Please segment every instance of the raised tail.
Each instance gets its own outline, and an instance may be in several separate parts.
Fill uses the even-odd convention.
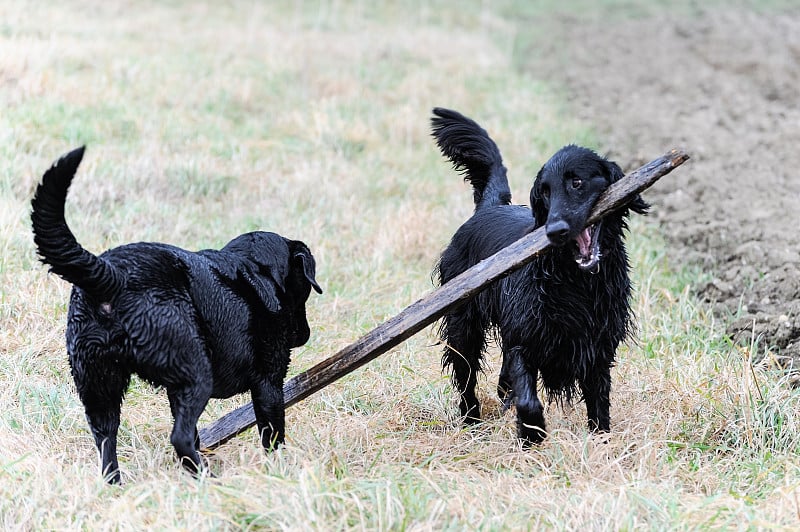
[[[64,207],[69,186],[82,159],[85,147],[80,147],[61,157],[44,175],[42,181],[38,186],[32,202],[31,218],[35,243],[42,262],[50,266],[50,270],[69,282],[85,291],[100,302],[109,302],[123,285],[122,277],[111,264],[87,251],[78,243],[67,225],[64,214]]]
[[[441,108],[434,108],[432,113],[436,116],[431,119],[432,133],[442,154],[451,161],[455,170],[459,171],[472,186],[476,210],[482,207],[511,204],[511,194],[507,179],[507,172],[502,162],[502,158],[498,147],[485,130],[474,121],[453,110]]]

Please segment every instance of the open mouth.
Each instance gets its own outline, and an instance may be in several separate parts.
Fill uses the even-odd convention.
[[[574,255],[577,264],[580,269],[594,273],[599,272],[601,256],[599,242],[600,227],[602,222],[597,223],[587,227],[577,235],[575,239],[576,247]]]

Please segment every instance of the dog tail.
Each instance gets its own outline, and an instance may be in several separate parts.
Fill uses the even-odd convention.
[[[431,119],[432,133],[442,154],[451,161],[455,170],[461,172],[464,177],[472,186],[476,210],[482,207],[497,205],[506,205],[511,203],[511,194],[507,179],[507,171],[503,164],[501,155],[497,146],[484,129],[472,120],[455,111],[441,108],[434,108],[432,113],[436,116]]]
[[[33,228],[34,239],[41,262],[50,266],[50,270],[69,282],[83,290],[101,302],[107,302],[120,290],[123,284],[121,274],[107,261],[90,253],[80,245],[67,225],[64,214],[64,208],[69,187],[83,156],[85,147],[80,147],[63,156],[46,171],[41,182],[37,187],[32,203],[31,219]]]

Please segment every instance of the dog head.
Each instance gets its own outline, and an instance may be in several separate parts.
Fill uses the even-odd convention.
[[[574,145],[567,145],[549,159],[538,173],[531,191],[531,203],[536,227],[545,226],[547,237],[556,246],[574,245],[574,257],[579,268],[588,271],[597,271],[602,253],[600,247],[600,237],[604,220],[587,227],[586,222],[597,199],[612,184],[624,176],[623,172],[617,164],[598,155],[592,150]],[[627,210],[631,209],[638,213],[645,213],[649,206],[637,195],[619,215],[619,219],[627,215]]]
[[[322,290],[315,278],[315,260],[309,249],[303,242],[289,240],[290,265],[284,288],[290,300],[291,312],[293,319],[293,327],[291,343],[293,348],[304,345],[310,337],[310,329],[307,319],[305,305],[312,288],[318,293],[322,295]]]
[[[306,316],[305,305],[312,289],[321,294],[322,290],[315,278],[315,260],[309,249],[303,242],[288,239],[275,233],[259,231],[255,231],[240,235],[226,245],[222,250],[233,253],[242,259],[246,259],[245,263],[255,265],[255,270],[245,274],[245,283],[255,289],[260,302],[266,306],[267,311],[282,315],[287,323],[290,347],[298,347],[305,344],[309,339],[310,331]]]

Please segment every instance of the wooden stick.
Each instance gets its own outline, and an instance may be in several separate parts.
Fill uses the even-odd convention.
[[[549,247],[549,242],[542,227],[494,254],[409,306],[397,315],[380,325],[334,355],[287,381],[284,386],[285,406],[291,406],[374,359],[404,341],[441,317],[449,310],[464,302],[479,292],[488,284],[527,264]],[[637,194],[687,160],[689,156],[681,150],[673,150],[638,169],[609,187],[598,200],[588,220],[587,225],[623,207]],[[218,447],[256,423],[251,403],[234,410],[200,431],[201,448],[208,450]]]

